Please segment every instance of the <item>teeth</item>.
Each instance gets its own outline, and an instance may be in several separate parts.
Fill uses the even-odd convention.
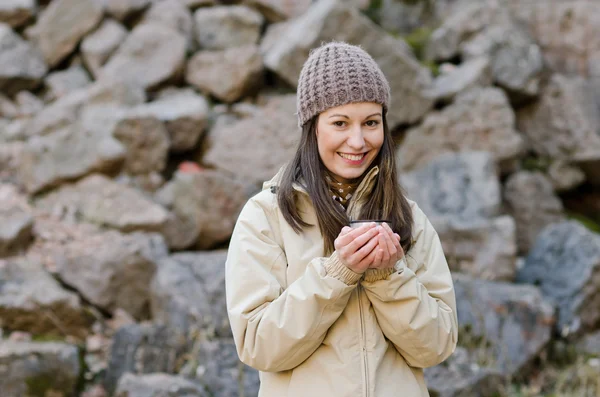
[[[345,154],[343,153],[339,153],[341,157],[354,161],[356,161],[361,160],[364,156],[364,154],[354,155]]]

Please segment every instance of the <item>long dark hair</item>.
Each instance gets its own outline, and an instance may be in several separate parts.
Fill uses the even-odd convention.
[[[301,138],[295,156],[285,169],[279,184],[278,193],[278,204],[286,221],[299,235],[304,227],[312,226],[303,220],[297,208],[296,192],[293,187],[293,183],[303,183],[315,209],[319,227],[324,239],[324,250],[328,255],[334,251],[334,242],[343,227],[349,224],[348,216],[340,206],[335,204],[329,191],[329,187],[324,177],[326,168],[321,159],[318,150],[316,131],[317,115],[303,125]],[[384,138],[382,147],[369,169],[377,165],[379,170],[370,198],[361,208],[359,219],[386,219],[391,221],[392,230],[400,235],[402,247],[406,253],[410,249],[412,241],[412,212],[398,182],[395,160],[394,144],[384,112],[383,117]]]

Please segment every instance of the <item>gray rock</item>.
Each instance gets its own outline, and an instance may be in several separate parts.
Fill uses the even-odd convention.
[[[15,96],[15,103],[18,107],[18,117],[27,118],[32,116],[39,112],[44,108],[45,104],[42,100],[30,92],[28,91],[19,91]]]
[[[228,322],[225,295],[225,270],[226,250],[204,253],[194,253],[190,252],[174,254],[160,261],[152,285],[151,309],[153,321],[167,325],[178,330],[187,335],[196,335],[201,332],[223,336],[231,336],[231,330]]]
[[[575,221],[565,221],[547,226],[539,235],[517,276],[519,282],[534,284],[539,286],[544,295],[558,307],[558,328],[564,336],[575,334],[596,328],[600,320],[600,237]]]
[[[138,191],[134,189],[117,183],[102,175],[96,174],[87,177],[73,185],[64,186],[37,200],[35,204],[37,208],[43,209],[54,214],[75,213],[79,215],[82,221],[117,229],[124,232],[128,232],[136,230],[143,231],[156,231],[162,228],[166,222],[168,217],[167,211],[159,205],[151,201]]]
[[[126,373],[120,379],[115,392],[115,397],[210,397],[203,387],[181,377],[160,373],[141,375],[134,375],[130,373]]]
[[[301,16],[310,6],[313,0],[280,1],[278,0],[244,0],[243,3],[260,11],[270,23],[277,22]]]
[[[67,285],[75,289],[88,301],[104,310],[112,312],[119,307],[138,319],[147,318],[150,293],[150,283],[155,273],[157,261],[167,255],[167,248],[161,236],[155,233],[139,233],[123,234],[116,231],[101,231],[90,225],[71,224],[50,219],[37,219],[35,232],[38,237],[36,250],[48,258],[47,262],[51,263],[56,276]]]
[[[226,123],[215,126],[210,132],[207,138],[208,150],[202,158],[202,163],[214,166],[219,169],[224,170],[258,187],[263,181],[271,179],[284,164],[294,155],[300,136],[300,130],[297,124],[297,119],[294,115],[296,111],[296,99],[294,94],[276,98],[254,115],[233,123]]]
[[[110,394],[114,391],[121,377],[126,373],[137,374],[147,374],[163,372],[173,374],[177,371],[188,351],[186,339],[179,333],[164,326],[151,324],[133,324],[119,328],[114,335],[110,350],[107,370],[103,383]]]
[[[9,25],[0,23],[0,92],[11,95],[21,90],[35,88],[47,72],[47,66],[41,53],[11,29]]]
[[[38,18],[36,24],[27,33],[41,51],[48,65],[54,67],[73,51],[81,39],[101,21],[103,13],[102,7],[95,0],[56,0],[51,2]]]
[[[45,83],[48,89],[48,99],[53,100],[64,96],[74,91],[85,87],[92,82],[91,81],[90,77],[84,67],[79,65],[68,68],[67,70],[50,73],[46,78]]]
[[[7,184],[0,184],[0,201],[3,205],[0,209],[0,257],[18,253],[27,247],[30,241],[32,234],[33,218],[31,209],[27,202],[27,198],[20,195],[14,186]]]
[[[24,150],[25,144],[24,142],[9,142],[0,144],[0,182],[5,183],[18,184],[18,164]]]
[[[6,118],[8,119],[12,119],[18,116],[18,108],[9,98],[2,94],[0,94],[0,117]]]
[[[246,6],[238,5],[236,6],[220,6],[201,8],[194,13],[195,33],[196,40],[201,49],[212,50],[220,50],[257,44],[261,33],[261,29],[264,19],[260,13]]]
[[[468,350],[479,366],[486,367],[500,371],[505,375],[512,376],[526,369],[550,342],[554,320],[554,308],[536,287],[532,286],[479,280],[460,274],[453,274],[457,305],[457,309],[461,340],[460,344]]]
[[[64,338],[69,335],[82,338],[88,334],[94,318],[83,306],[78,295],[63,288],[41,265],[43,258],[31,254],[26,257],[12,258],[0,263],[0,327],[12,331],[24,331],[32,334]]]
[[[189,230],[189,234],[197,238],[191,242],[193,246],[200,249],[207,249],[225,241],[230,237],[238,215],[248,198],[248,192],[247,185],[221,171],[213,170],[205,170],[194,173],[178,171],[172,181],[165,185],[164,190],[170,190],[174,192],[172,201],[168,205],[176,217],[172,222],[183,223],[182,230]],[[168,233],[169,229],[179,229],[172,226],[163,231],[170,246],[174,245],[183,248],[190,247],[177,241],[181,233],[174,234]],[[186,236],[183,241],[190,241]]]
[[[236,101],[255,90],[259,87],[262,81],[263,64],[259,50],[256,45],[248,45],[248,46],[232,48],[221,51],[199,51],[189,61],[186,72],[186,81],[200,90],[213,95],[221,101],[230,103]]]
[[[0,23],[5,23],[14,28],[20,27],[22,25],[32,18],[36,11],[36,0],[4,0],[0,5]]]
[[[183,2],[179,0],[161,0],[154,3],[151,7],[145,14],[141,23],[147,23],[152,25],[161,24],[175,31],[178,31],[186,40],[186,49],[192,49],[193,35],[193,19],[192,14]]]
[[[400,182],[411,199],[415,200],[434,226],[442,242],[449,264],[453,270],[464,271],[476,277],[494,280],[510,280],[514,277],[516,256],[515,225],[513,218],[500,216],[501,198],[501,191],[496,169],[490,154],[486,152],[464,152],[452,154],[443,154],[429,164],[409,173],[400,174]]]
[[[598,331],[585,335],[577,344],[578,350],[582,352],[587,355],[600,356],[600,331]]]
[[[446,74],[441,75],[434,80],[433,91],[433,96],[439,100],[448,101],[452,100],[456,95],[477,86],[488,86],[492,83],[489,57],[485,57],[474,58],[465,62]]]
[[[102,23],[96,30],[85,37],[82,42],[80,48],[80,52],[87,67],[94,76],[98,77],[101,68],[123,41],[127,35],[127,29],[113,19],[105,19]]]
[[[164,95],[153,101],[146,104],[140,105],[131,110],[131,114],[136,114],[142,116],[152,116],[164,123],[168,132],[170,145],[169,149],[174,152],[191,150],[196,146],[208,123],[209,111],[209,104],[205,97],[197,94],[192,89],[168,90],[168,95]]]
[[[238,356],[233,339],[225,338],[219,339],[202,341],[199,346],[197,358],[198,365],[195,371],[196,377],[213,395],[217,395],[221,397],[237,397],[242,395],[253,396],[257,396],[260,383],[258,371],[240,362]]]
[[[509,212],[516,220],[519,253],[527,253],[535,241],[540,231],[550,224],[561,221],[565,218],[563,206],[560,200],[554,193],[552,182],[543,174],[539,172],[520,171],[511,175],[506,182],[504,196]]]
[[[123,21],[135,14],[139,13],[148,7],[152,2],[152,0],[104,0],[106,3],[106,10],[108,14],[112,16],[121,21]]]
[[[431,109],[434,99],[431,95],[432,77],[429,70],[421,66],[406,43],[390,35],[377,26],[357,9],[337,0],[322,0],[315,3],[300,17],[283,23],[270,26],[261,44],[261,49],[266,67],[274,72],[290,84],[296,86],[301,69],[311,49],[319,46],[322,42],[334,40],[361,45],[374,59],[379,65],[389,81],[394,98],[402,98],[391,103],[388,120],[392,127],[401,123],[414,123]]]
[[[577,187],[585,181],[586,177],[585,173],[578,167],[563,160],[554,160],[549,166],[547,171],[548,175],[547,175],[551,181],[555,191],[560,192],[568,191]]]
[[[79,361],[78,347],[64,343],[48,342],[44,343],[0,341],[0,389],[3,397],[17,397],[38,395],[42,396],[55,395],[73,395],[80,375],[81,367]]]
[[[429,163],[443,154],[447,153],[467,151],[487,151],[492,154],[501,172],[508,172],[515,168],[515,164],[519,157],[524,151],[524,140],[515,129],[515,115],[505,94],[500,89],[489,87],[487,88],[475,88],[458,95],[454,103],[440,111],[435,111],[428,114],[422,124],[408,130],[406,136],[397,152],[397,160],[400,170],[407,171]]]
[[[103,67],[99,74],[99,79],[112,78],[132,81],[146,88],[151,88],[175,78],[182,73],[184,67],[186,43],[185,38],[175,31],[160,24],[141,24],[132,31],[111,58]]]

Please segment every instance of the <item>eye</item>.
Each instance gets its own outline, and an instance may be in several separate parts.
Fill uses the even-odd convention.
[[[368,120],[365,124],[369,127],[374,127],[378,126],[380,122],[376,120]]]
[[[345,126],[346,124],[346,122],[344,121],[334,121],[333,124],[334,125],[337,127],[341,127],[340,128]]]

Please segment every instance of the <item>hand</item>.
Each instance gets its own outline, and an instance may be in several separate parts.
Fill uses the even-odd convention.
[[[376,237],[378,233],[375,223],[370,223],[354,229],[347,226],[343,228],[334,242],[334,246],[340,260],[345,266],[356,273],[363,274],[369,267],[375,258],[376,250],[375,250],[380,240]]]
[[[377,238],[378,242],[374,259],[369,268],[374,269],[382,269],[393,268],[398,260],[399,260],[404,256],[404,252],[400,244],[400,236],[391,229],[387,223],[384,223],[383,226],[379,226],[375,229],[379,230]]]

